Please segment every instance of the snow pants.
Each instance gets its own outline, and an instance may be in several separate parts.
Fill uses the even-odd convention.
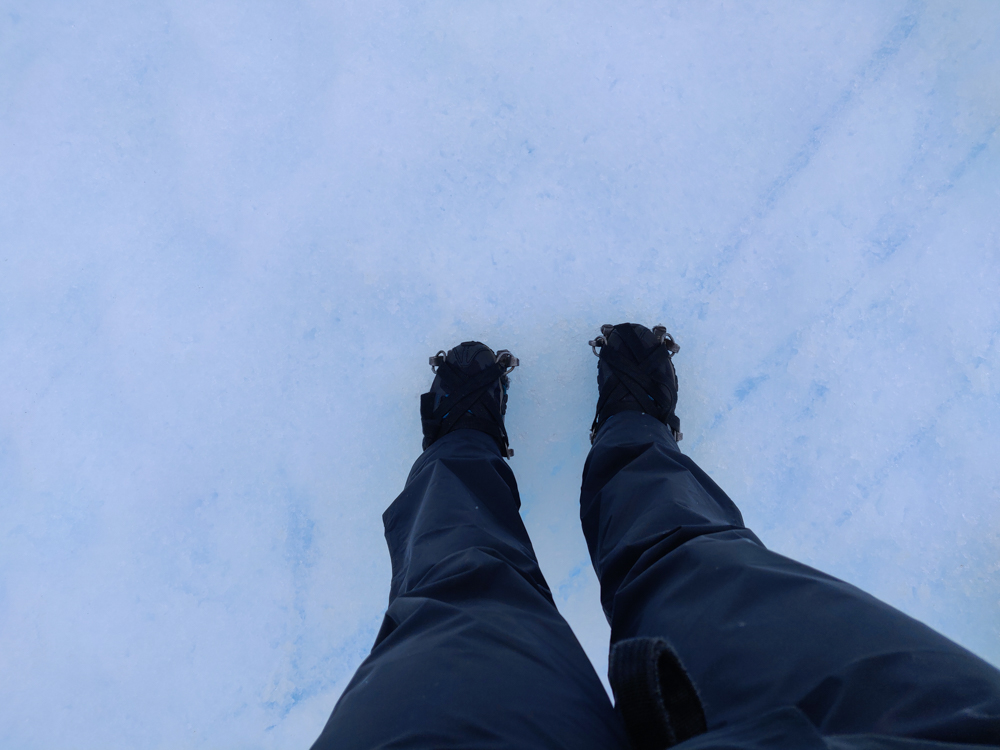
[[[602,605],[611,625],[611,645],[638,637],[660,638],[669,645],[697,690],[707,730],[676,745],[679,750],[710,748],[912,748],[916,750],[975,745],[1000,746],[1000,672],[940,634],[852,586],[766,549],[744,524],[738,508],[694,462],[680,452],[668,428],[645,414],[627,411],[610,419],[599,432],[584,469],[580,512],[584,532],[601,586]],[[514,476],[489,435],[460,429],[441,438],[417,459],[403,491],[383,515],[393,572],[389,606],[372,651],[342,695],[313,749],[432,748],[565,748],[575,750],[629,748],[625,727],[579,643],[556,609],[518,512],[520,503]]]

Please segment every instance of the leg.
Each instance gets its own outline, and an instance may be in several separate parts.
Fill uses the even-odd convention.
[[[584,471],[581,505],[583,528],[601,585],[603,607],[612,626],[612,642],[639,636],[662,637],[672,645],[700,694],[709,731],[702,741],[721,728],[781,710],[804,716],[821,735],[865,735],[932,740],[957,743],[1000,744],[1000,672],[936,632],[852,586],[766,549],[744,524],[738,508],[692,460],[680,453],[669,428],[649,415],[630,410],[610,418],[599,431]]]
[[[624,731],[590,662],[552,601],[518,512],[520,504],[514,477],[491,435],[461,428],[440,438],[417,459],[404,490],[383,515],[393,568],[389,607],[372,651],[342,695],[314,748],[570,748],[626,748]]]

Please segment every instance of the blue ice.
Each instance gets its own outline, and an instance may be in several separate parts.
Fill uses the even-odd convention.
[[[733,497],[766,545],[859,585],[1000,665],[1000,232],[997,225],[1000,169],[1000,5],[990,2],[492,2],[254,2],[3,0],[0,9],[0,668],[0,746],[24,748],[307,748],[372,642],[386,603],[390,571],[379,520],[421,448],[417,398],[431,380],[426,357],[470,337],[513,350],[523,363],[513,376],[508,422],[528,530],[559,605],[602,674],[609,636],[577,518],[577,494],[596,394],[595,361],[586,343],[604,322],[664,323],[677,340],[683,447]]]

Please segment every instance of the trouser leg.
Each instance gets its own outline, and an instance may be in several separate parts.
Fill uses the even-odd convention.
[[[631,637],[661,637],[671,644],[701,695],[709,730],[752,719],[777,709],[796,708],[824,735],[873,734],[963,743],[1000,744],[1000,671],[924,625],[846,583],[770,551],[744,525],[739,509],[693,461],[680,453],[668,429],[650,416],[628,411],[611,418],[598,435],[584,470],[581,506],[583,528],[601,585],[602,604],[612,626],[612,643]]]
[[[491,437],[473,430],[456,430],[437,441],[417,459],[402,493],[383,515],[393,571],[389,606],[373,649],[340,698],[315,748],[602,748],[624,748],[627,742],[620,722],[589,660],[555,606],[518,513],[520,503],[514,477]]]

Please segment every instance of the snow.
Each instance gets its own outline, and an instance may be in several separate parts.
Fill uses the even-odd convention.
[[[371,644],[385,607],[390,573],[379,520],[420,450],[418,395],[431,382],[427,356],[471,337],[514,352],[523,365],[514,373],[508,422],[527,525],[558,604],[603,675],[608,633],[578,522],[577,495],[596,391],[596,362],[586,344],[604,322],[664,323],[680,344],[682,447],[732,496],[767,546],[855,583],[1000,665],[1000,235],[997,208],[1000,191],[1000,6],[989,2],[712,3],[484,2],[90,2],[3,0],[0,16],[0,639],[0,745],[23,748],[307,748]]]

